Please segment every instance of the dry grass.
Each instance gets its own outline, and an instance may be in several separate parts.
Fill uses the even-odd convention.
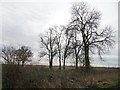
[[[112,87],[117,85],[118,77],[118,69],[110,68],[92,68],[90,72],[89,73],[85,73],[82,69],[83,68],[79,68],[77,71],[75,68],[76,67],[67,67],[67,69],[65,70],[59,70],[58,67],[54,67],[54,68],[50,70],[47,66],[38,66],[40,65],[32,66],[32,65],[30,66],[28,65],[24,67],[20,67],[9,65],[3,65],[3,78],[3,88],[82,88],[91,87],[98,88],[102,87],[103,88],[108,87]]]

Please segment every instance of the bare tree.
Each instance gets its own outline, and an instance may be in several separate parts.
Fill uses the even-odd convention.
[[[83,2],[81,3],[77,3],[73,4],[72,9],[72,16],[71,20],[72,20],[69,25],[71,25],[68,27],[71,27],[71,30],[68,31],[75,30],[80,32],[79,36],[81,36],[81,40],[83,44],[82,46],[84,51],[85,65],[86,70],[88,71],[90,66],[90,63],[89,56],[91,52],[94,52],[94,50],[98,50],[98,55],[99,53],[100,58],[102,58],[101,55],[105,50],[111,48],[114,44],[115,40],[114,42],[114,36],[111,28],[110,27],[110,26],[105,27],[104,29],[100,29],[99,26],[100,21],[101,17],[101,16],[100,12],[94,9],[90,9],[87,5],[87,4]],[[76,37],[75,35],[74,37]]]
[[[49,58],[49,67],[52,68],[53,64],[53,59],[54,57],[57,53],[57,48],[55,43],[56,37],[54,32],[54,28],[49,28],[49,31],[45,34],[47,35],[41,36],[40,36],[42,47],[43,48],[45,48],[47,50],[43,52],[44,51],[40,52],[40,58],[46,56],[46,54]]]
[[[78,31],[72,27],[70,26],[72,25],[68,25],[68,26],[66,31],[69,32],[70,30],[73,35],[72,40],[71,44],[72,42],[71,48],[73,49],[73,53],[71,54],[73,54],[73,58],[75,58],[76,64],[76,70],[78,67],[78,62],[80,58],[81,57],[79,57],[81,53],[80,53],[82,49],[82,43],[79,37],[78,38],[79,34],[79,31]]]
[[[30,50],[28,46],[22,46],[17,50],[16,51],[16,57],[18,62],[18,66],[20,61],[22,62],[22,66],[24,66],[25,62],[27,62],[31,61],[30,56],[31,58],[33,54],[31,50]]]
[[[16,54],[15,53],[16,49],[14,47],[10,46],[4,46],[2,49],[2,57],[4,61],[2,61],[6,64],[15,64],[16,62]]]
[[[55,42],[57,46],[57,53],[59,60],[59,69],[61,69],[61,65],[62,55],[62,48],[63,44],[62,46],[63,38],[62,38],[64,27],[63,26],[57,27],[59,26],[55,26],[54,29],[56,36],[56,41]]]
[[[69,28],[65,28],[64,37],[64,42],[65,40],[63,47],[63,69],[65,69],[66,59],[66,58],[72,54],[73,52],[73,50],[71,46],[72,46],[72,42],[71,44],[73,36],[73,34],[71,30],[69,33],[67,29]]]

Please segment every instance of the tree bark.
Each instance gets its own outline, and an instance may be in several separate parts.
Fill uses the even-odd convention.
[[[50,61],[50,70],[52,67],[52,61]]]
[[[78,56],[76,54],[76,69],[78,69]]]
[[[19,67],[19,63],[20,63],[18,60],[18,65]]]
[[[61,71],[61,60],[59,60],[59,68]]]
[[[65,71],[65,57],[63,60],[63,68]]]
[[[53,57],[51,55],[50,62],[50,69],[51,69],[53,65],[51,64],[53,64],[52,60],[53,62]]]
[[[59,51],[59,68],[61,71],[61,55]]]
[[[24,61],[22,61],[22,68],[24,65]]]
[[[87,71],[88,72],[90,68],[90,64],[89,57],[89,46],[85,45],[85,71]]]

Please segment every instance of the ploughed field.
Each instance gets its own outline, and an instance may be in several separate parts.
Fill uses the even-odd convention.
[[[90,69],[92,70],[88,73],[85,73],[83,69],[83,68],[74,69],[76,68],[72,66],[66,66],[66,69],[64,70],[58,70],[60,69],[56,66],[51,69],[50,70],[48,66],[34,65],[29,65],[23,66],[25,67],[19,66],[19,67],[15,65],[2,65],[2,88],[113,88],[118,87],[120,86],[119,82],[120,78],[118,75],[118,68],[111,68],[95,67]]]

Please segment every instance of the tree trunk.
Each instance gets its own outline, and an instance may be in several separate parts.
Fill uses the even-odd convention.
[[[61,52],[60,52],[60,49],[59,49],[59,69],[61,70]],[[59,47],[58,47],[59,48]]]
[[[78,69],[78,56],[76,54],[76,69]]]
[[[49,65],[50,69],[52,68],[52,64],[53,58],[51,56],[50,63],[50,67]]]
[[[63,69],[65,69],[65,58],[64,56],[63,63]]]
[[[22,68],[24,65],[24,61],[22,61]]]
[[[18,67],[19,65],[19,60],[18,62]]]
[[[87,71],[88,72],[90,68],[90,64],[89,57],[89,47],[87,46],[85,46],[85,71]]]
[[[61,57],[59,53],[59,68],[61,71]]]
[[[76,69],[78,69],[78,58],[77,45],[77,32],[75,30],[75,52],[76,64]]]
[[[50,61],[50,66],[49,66],[51,70],[52,66],[52,61]]]
[[[59,60],[59,68],[61,71],[61,60]]]

